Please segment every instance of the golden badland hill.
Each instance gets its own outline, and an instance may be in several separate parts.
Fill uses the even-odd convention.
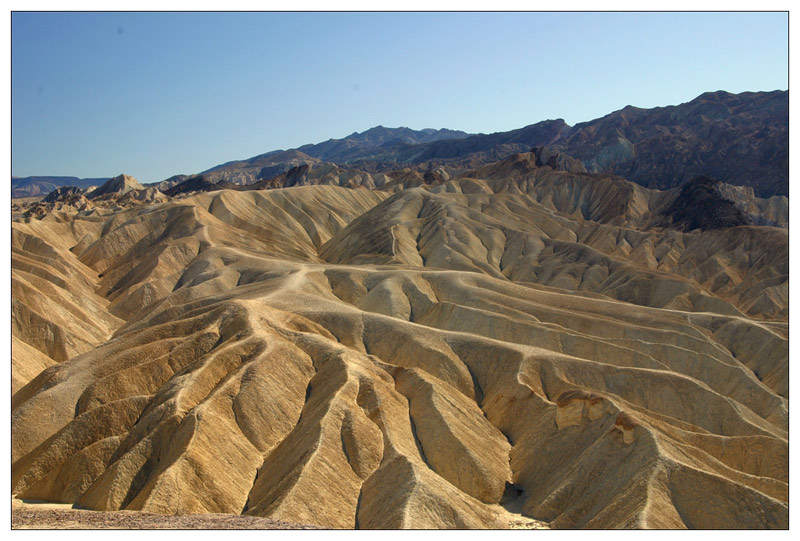
[[[250,191],[223,190],[170,197],[133,188],[122,200],[80,199],[12,220],[12,491],[17,497],[69,503],[95,510],[139,510],[162,514],[235,513],[335,528],[500,528],[520,514],[558,528],[788,528],[788,231],[782,227],[744,226],[686,231],[664,224],[663,213],[674,193],[649,190],[613,176],[567,173],[533,165],[527,153],[433,186],[373,190],[326,185]],[[785,198],[766,201],[751,198],[750,206],[777,223],[786,219]]]

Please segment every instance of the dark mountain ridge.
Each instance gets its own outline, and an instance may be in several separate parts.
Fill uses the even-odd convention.
[[[413,130],[407,127],[387,128],[380,125],[360,133],[355,132],[342,139],[331,139],[321,143],[304,145],[296,149],[311,156],[325,161],[344,162],[353,159],[365,158],[367,156],[379,156],[395,147],[413,146],[447,140],[462,139],[471,135],[466,132],[446,129],[433,129]]]
[[[224,182],[234,185],[247,185],[271,180],[303,165],[320,165],[326,162],[374,174],[409,169],[424,173],[439,166],[474,169],[538,147],[578,160],[588,172],[615,174],[646,187],[664,190],[675,188],[694,178],[706,176],[721,180],[729,185],[751,187],[757,197],[788,196],[788,91],[748,92],[737,94],[720,91],[705,93],[687,103],[650,109],[629,106],[594,120],[570,126],[562,119],[541,121],[512,131],[472,135],[456,130],[375,127],[360,133],[288,150],[275,150],[246,159],[226,162],[203,172],[203,184]],[[63,177],[64,181],[17,191],[16,179],[11,180],[13,196],[40,195],[64,185],[84,186],[73,177]],[[181,175],[156,184],[162,191],[175,186],[177,181],[197,177]],[[105,179],[83,179],[99,185]],[[27,177],[31,179],[56,179],[62,177]]]
[[[411,167],[422,171],[440,165],[467,168],[479,167],[537,147],[546,147],[580,160],[588,172],[616,174],[649,188],[672,189],[696,177],[707,175],[735,186],[750,186],[760,198],[788,194],[788,91],[730,93],[718,91],[705,93],[687,103],[650,109],[629,106],[594,120],[570,126],[562,119],[544,121],[506,132],[470,135],[450,130],[413,130],[380,126],[340,139],[299,147],[290,164],[285,166],[278,151],[246,160],[249,165],[269,157],[270,168],[252,177],[256,181],[285,173],[293,167],[319,160],[350,166],[373,173]],[[232,182],[241,171],[241,162],[230,162],[209,170]]]
[[[682,105],[643,109],[629,106],[598,119],[576,125],[569,135],[556,143],[557,148],[582,161],[589,172],[615,173],[646,187],[662,189],[674,188],[695,177],[707,175],[733,185],[751,186],[759,197],[788,194],[788,91],[731,93],[719,91],[705,93]]]

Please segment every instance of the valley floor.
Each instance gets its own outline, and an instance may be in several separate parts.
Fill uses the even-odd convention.
[[[220,513],[193,515],[170,516],[134,511],[96,511],[73,508],[73,504],[64,504],[17,499],[12,498],[11,529],[74,529],[78,530],[89,529],[232,529],[242,530],[251,529],[276,529],[309,530],[322,528],[314,525],[292,523],[260,517]],[[546,523],[534,520],[520,514],[504,511],[509,529],[549,529]]]
[[[218,513],[213,514],[170,516],[132,511],[115,511],[109,512],[74,509],[71,504],[58,504],[18,499],[14,498],[12,502],[11,529],[73,529],[77,530],[90,529],[219,529],[291,529],[295,530],[318,529],[318,526],[291,523],[267,518]]]

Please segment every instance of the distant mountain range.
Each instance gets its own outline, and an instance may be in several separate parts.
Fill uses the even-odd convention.
[[[706,93],[682,105],[645,109],[629,106],[598,119],[570,126],[561,119],[544,121],[507,132],[471,135],[450,130],[411,130],[407,128],[386,128],[381,126],[345,137],[286,151],[275,151],[242,161],[226,163],[202,173],[212,182],[225,181],[235,184],[247,184],[272,178],[300,165],[313,165],[325,161],[367,172],[386,172],[408,167],[423,171],[442,165],[460,168],[475,168],[536,147],[549,147],[580,160],[588,172],[617,174],[646,187],[664,189],[676,187],[693,178],[706,175],[733,185],[751,186],[758,196],[788,195],[788,91],[732,93],[720,91]]]
[[[397,167],[397,160],[391,159],[392,153],[402,149],[410,149],[441,141],[451,141],[465,138],[470,135],[465,132],[444,129],[436,130],[432,129],[414,130],[405,127],[397,128],[388,128],[378,126],[361,133],[354,133],[342,139],[331,139],[322,143],[305,145],[288,151],[279,150],[270,152],[244,160],[228,162],[214,167],[201,173],[206,182],[227,182],[233,184],[249,184],[270,179],[287,172],[297,166],[318,164],[325,161],[342,164],[352,163],[371,171],[386,171]]]
[[[341,138],[287,150],[277,150],[246,159],[227,162],[195,175],[181,175],[153,184],[163,190],[183,191],[177,185],[188,182],[187,186],[220,184],[247,185],[260,182],[273,186],[276,179],[301,166],[318,166],[325,163],[364,173],[386,173],[410,168],[423,174],[441,166],[464,170],[476,168],[531,149],[544,147],[579,161],[587,172],[616,174],[648,188],[671,189],[697,177],[709,176],[735,186],[750,186],[758,197],[788,196],[788,91],[731,93],[719,91],[702,94],[690,102],[679,105],[646,109],[629,106],[598,119],[570,126],[561,119],[543,121],[514,130],[489,134],[468,134],[463,131],[377,127]],[[49,191],[40,186],[40,194]]]
[[[576,125],[565,138],[557,142],[556,147],[581,160],[590,172],[607,172],[619,175],[647,187],[662,189],[673,188],[697,176],[708,175],[733,185],[752,186],[757,196],[788,195],[788,91],[732,93],[719,91],[706,93],[683,105],[645,109],[628,107],[593,121]]]
[[[12,189],[12,197],[29,197],[49,194],[58,187],[67,186],[74,186],[84,189],[92,186],[101,185],[110,178],[81,178],[69,176],[42,176],[12,177],[11,187]]]
[[[446,129],[425,129],[417,131],[405,127],[395,128],[386,128],[382,126],[378,126],[361,133],[354,133],[343,139],[331,139],[323,143],[301,146],[298,150],[321,160],[336,162],[346,162],[350,160],[360,160],[372,156],[381,156],[387,153],[391,153],[397,149],[408,148],[440,141],[451,141],[465,138],[471,135],[465,132]]]

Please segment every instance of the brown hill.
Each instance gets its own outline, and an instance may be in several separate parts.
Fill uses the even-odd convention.
[[[125,194],[134,190],[141,190],[145,188],[134,178],[124,174],[122,174],[109,180],[88,194],[89,198],[93,199],[112,196],[120,196]]]
[[[15,393],[12,400],[12,493],[22,498],[73,503],[95,510],[136,510],[165,514],[236,513],[333,528],[495,528],[535,519],[555,528],[788,528],[788,236],[785,228],[748,226],[681,232],[660,223],[677,193],[652,191],[614,176],[572,173],[538,163],[536,154],[522,154],[462,177],[430,183],[396,183],[390,192],[319,185],[267,190],[199,192],[170,201],[99,213],[55,212],[14,222],[14,363],[32,375],[41,365],[51,365]],[[56,349],[47,338],[60,330],[65,347]]]

